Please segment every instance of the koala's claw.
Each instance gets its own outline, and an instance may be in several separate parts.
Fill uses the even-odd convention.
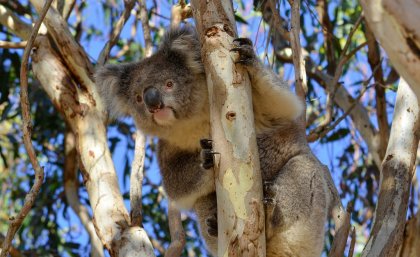
[[[202,147],[200,154],[201,162],[201,166],[205,169],[209,169],[213,167],[214,167],[214,154],[216,154],[217,153],[213,152],[212,140],[208,139],[201,139],[200,141],[201,149]]]
[[[239,44],[240,45],[248,45],[252,46],[252,41],[248,38],[236,38],[232,41],[236,43],[237,41]]]
[[[275,205],[275,200],[272,198],[263,198],[263,204],[266,205]]]
[[[252,45],[252,41],[250,39],[246,38],[237,38],[233,40],[235,47],[230,50],[233,51],[237,52],[239,56],[235,63],[240,63],[246,65],[251,65],[256,59],[255,53]]]
[[[274,205],[275,203],[275,194],[274,182],[270,181],[264,181],[263,184],[263,195],[264,193],[263,203],[266,205]]]
[[[217,237],[218,233],[217,214],[215,214],[211,216],[207,218],[206,218],[205,222],[207,226],[207,232],[210,236]]]

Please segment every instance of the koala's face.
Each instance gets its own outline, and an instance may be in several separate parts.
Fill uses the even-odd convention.
[[[180,61],[176,57],[170,58],[166,55],[161,55],[158,53],[129,68],[128,72],[129,82],[128,93],[129,101],[132,106],[130,109],[131,115],[136,119],[136,123],[146,132],[156,134],[156,129],[169,129],[181,122],[187,121],[200,113],[207,97],[207,90],[203,75],[194,74]]]

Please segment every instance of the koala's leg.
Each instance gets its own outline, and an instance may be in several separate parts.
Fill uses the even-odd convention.
[[[158,160],[164,188],[169,198],[174,201],[178,208],[183,209],[191,209],[196,201],[201,197],[205,196],[215,191],[214,180],[214,171],[203,169],[200,154],[200,150],[182,150],[163,141],[160,139],[158,147]]]
[[[245,38],[239,38],[234,40],[235,45],[237,46],[230,50],[239,53],[236,62],[242,64],[248,71],[251,81],[253,92],[252,91],[255,120],[257,129],[271,128],[274,126],[281,126],[283,122],[296,119],[302,112],[303,106],[301,102],[294,93],[292,93],[287,84],[278,77],[270,68],[266,68],[259,60],[254,51],[250,40]]]
[[[206,244],[209,251],[213,256],[217,256],[217,232],[218,234],[217,225],[217,204],[216,195],[217,194],[213,193],[206,196],[199,198],[196,202],[193,208],[194,212],[196,213],[199,224],[201,234],[204,239]]]
[[[301,257],[320,257],[324,244],[324,227],[326,220],[328,211],[327,204],[328,199],[327,190],[323,175],[322,167],[316,159],[310,154],[295,156],[282,168],[270,189],[275,193],[274,199],[275,205],[271,212],[266,211],[267,253],[267,257],[288,257],[292,256]]]

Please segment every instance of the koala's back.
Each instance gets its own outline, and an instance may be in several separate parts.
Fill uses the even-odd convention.
[[[267,248],[267,257],[290,256],[300,256],[311,257],[319,256],[323,248],[324,234],[324,222],[327,218],[329,197],[324,177],[323,168],[321,164],[313,154],[304,140],[305,133],[299,130],[297,124],[292,123],[277,130],[257,136],[262,174],[264,181],[272,181],[271,189],[274,202],[266,206],[266,226]]]

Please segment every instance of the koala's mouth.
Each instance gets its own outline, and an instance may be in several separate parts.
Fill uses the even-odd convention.
[[[151,110],[149,108],[149,112],[152,113],[153,119],[157,124],[162,125],[167,125],[171,123],[176,119],[174,110],[170,107],[166,106],[162,108],[158,108]]]

